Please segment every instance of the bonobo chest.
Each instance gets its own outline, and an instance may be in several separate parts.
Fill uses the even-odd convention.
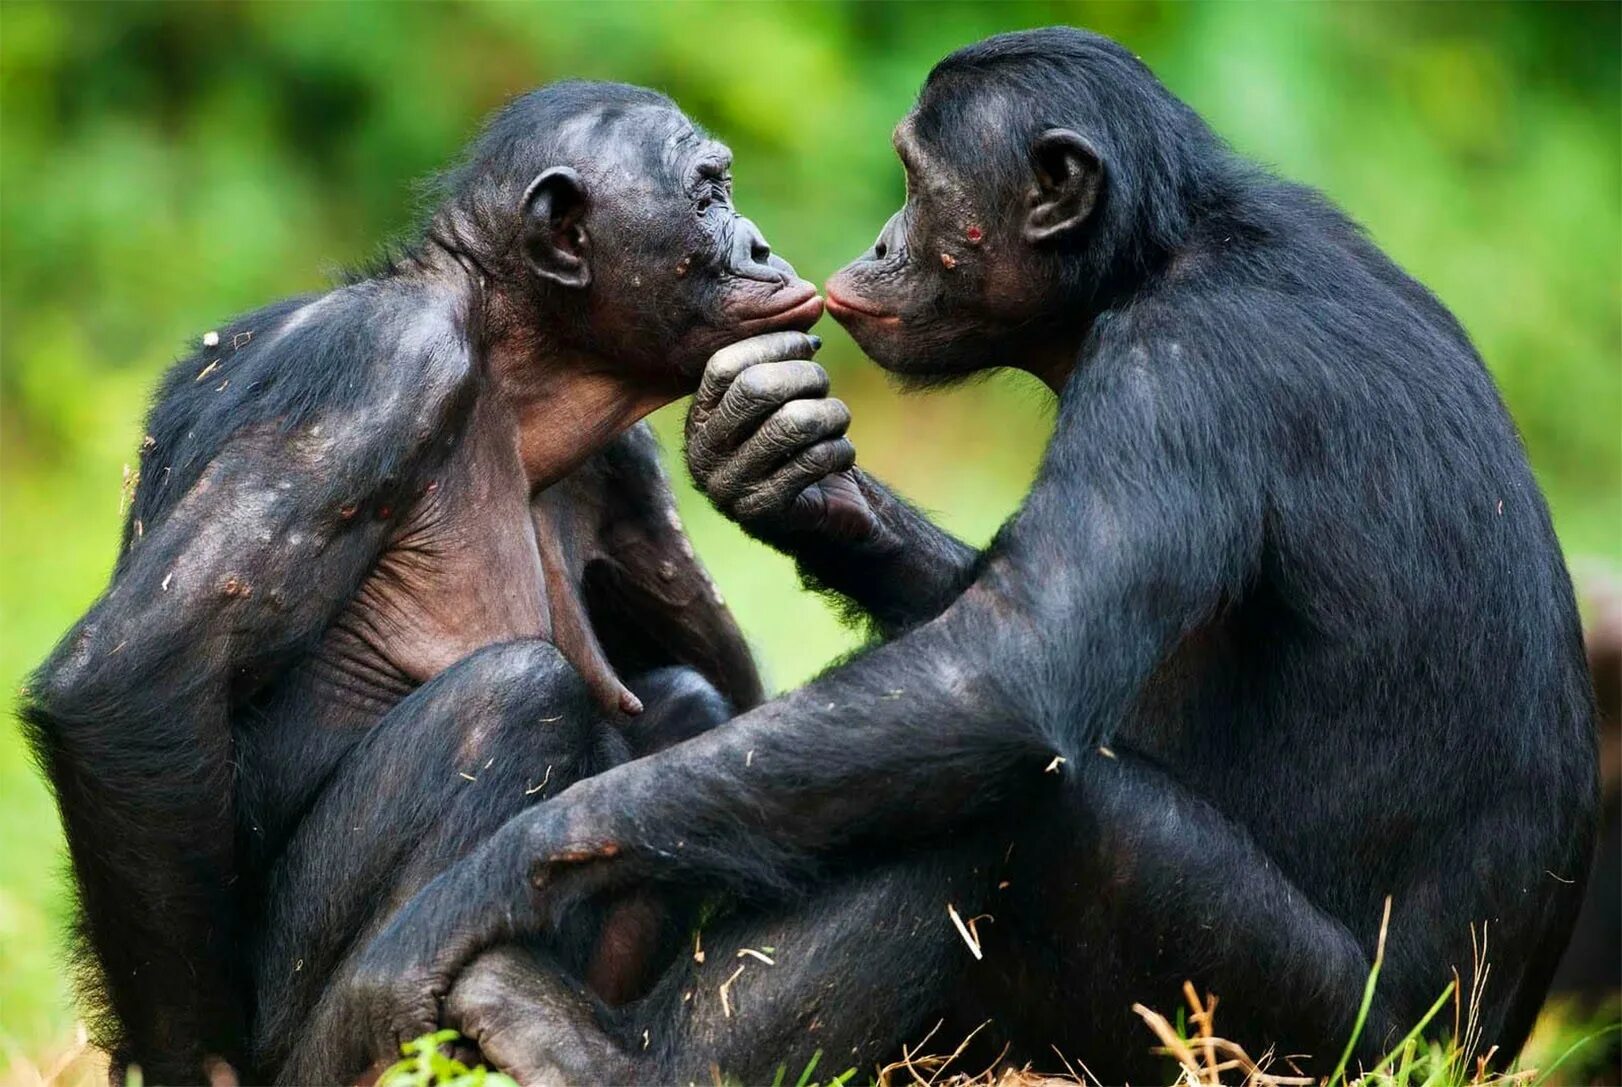
[[[465,435],[448,459],[423,483],[411,506],[397,516],[383,553],[326,634],[318,653],[325,673],[387,703],[393,701],[481,647],[516,639],[549,637],[551,628],[545,580],[527,484],[502,406],[486,398],[474,409]]]

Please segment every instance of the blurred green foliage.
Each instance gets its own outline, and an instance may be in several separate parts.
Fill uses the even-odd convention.
[[[147,390],[184,341],[236,311],[315,286],[413,222],[416,180],[447,164],[486,112],[517,91],[567,75],[627,80],[664,89],[735,150],[738,201],[803,273],[818,281],[867,245],[903,193],[887,137],[934,60],[956,46],[999,30],[1063,22],[1093,27],[1126,42],[1241,150],[1327,191],[1451,306],[1476,338],[1520,425],[1569,551],[1622,555],[1619,436],[1622,413],[1620,8],[1616,5],[926,4],[447,4],[37,5],[9,0],[0,9],[0,681],[10,691],[103,585],[116,547],[122,465],[134,462]],[[853,410],[861,459],[978,543],[1014,508],[1049,426],[1046,398],[1032,383],[1009,377],[950,394],[900,400],[830,324],[824,360]],[[0,1045],[36,1053],[72,1022],[56,953],[64,917],[55,815],[9,727],[0,740]],[[696,540],[779,686],[800,681],[852,642],[821,603],[796,590],[789,566],[725,525],[684,489],[682,507]],[[658,417],[667,440],[679,425],[679,407]]]

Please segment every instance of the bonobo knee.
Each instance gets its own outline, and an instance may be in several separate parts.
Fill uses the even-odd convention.
[[[523,640],[492,645],[474,652],[440,674],[413,696],[417,719],[427,722],[456,721],[461,753],[468,758],[483,752],[492,745],[508,746],[501,737],[521,737],[528,749],[540,744],[553,753],[584,748],[604,718],[580,675],[555,646],[540,640]],[[440,733],[442,724],[431,728]]]
[[[469,655],[435,678],[430,685],[435,699],[454,694],[463,705],[492,709],[499,713],[541,712],[548,716],[596,716],[586,685],[574,667],[553,644],[539,640],[523,640],[490,645]]]
[[[731,718],[735,711],[729,700],[707,679],[695,669],[687,666],[667,666],[643,673],[631,679],[629,686],[644,704],[644,712],[630,722],[625,732],[636,755],[644,755],[701,734]]]

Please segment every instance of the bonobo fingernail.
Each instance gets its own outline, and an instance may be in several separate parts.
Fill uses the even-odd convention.
[[[820,350],[822,343],[821,337],[813,334],[808,336],[812,344],[813,350]]]

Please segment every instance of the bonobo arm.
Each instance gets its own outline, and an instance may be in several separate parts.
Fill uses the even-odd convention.
[[[40,668],[24,698],[23,714],[61,809],[90,946],[96,954],[106,1000],[117,1021],[109,1042],[117,1064],[140,1063],[148,1083],[204,1083],[204,1056],[216,1055],[244,1069],[246,999],[236,882],[232,710],[314,638],[362,578],[388,529],[381,504],[399,508],[379,468],[406,469],[416,427],[435,417],[428,401],[438,384],[404,358],[380,360],[403,371],[418,369],[412,401],[378,388],[376,409],[317,413],[294,431],[284,432],[275,419],[253,419],[260,402],[227,401],[220,371],[245,384],[277,371],[289,383],[316,329],[306,324],[301,348],[280,346],[272,323],[239,352],[225,346],[180,364],[154,414],[154,432],[220,436],[211,449],[171,448],[156,439],[144,463],[149,488],[163,485],[171,459],[178,477],[191,453],[205,459],[174,500],[141,506],[113,583]],[[352,326],[329,306],[325,334],[351,348],[382,347],[356,336],[363,313]],[[449,334],[422,337],[427,352],[458,342]],[[347,359],[355,383],[365,385],[364,357]],[[185,406],[185,423],[173,424],[177,402]],[[415,332],[427,317],[400,318]],[[316,352],[315,363],[340,365]]]
[[[1063,782],[1064,765],[1107,739],[1167,650],[1242,587],[1259,551],[1261,500],[1254,455],[1200,423],[1223,397],[1210,368],[1179,366],[1189,352],[1152,367],[1101,358],[1077,373],[1062,405],[1058,428],[1031,496],[992,546],[973,585],[937,618],[708,734],[589,779],[518,818],[414,900],[366,953],[362,998],[374,1008],[374,1045],[384,1047],[427,1026],[432,1005],[468,958],[496,940],[533,928],[575,897],[622,880],[666,878],[722,882],[746,894],[790,888],[830,852],[867,843],[889,847],[963,826],[1005,800]]]
[[[842,402],[828,396],[828,375],[811,358],[821,341],[802,333],[778,333],[752,338],[717,352],[707,367],[687,420],[687,460],[699,489],[750,534],[796,559],[801,574],[811,586],[838,593],[868,615],[886,637],[934,618],[971,583],[979,553],[942,530],[854,464],[855,451],[845,434],[850,414]]]
[[[688,538],[680,520],[651,427],[644,423],[632,428],[557,485],[575,520],[583,520],[569,573],[583,589],[591,626],[597,631],[610,662],[624,675],[676,664],[696,667],[739,711],[755,707],[763,698],[762,684],[749,646]]]

